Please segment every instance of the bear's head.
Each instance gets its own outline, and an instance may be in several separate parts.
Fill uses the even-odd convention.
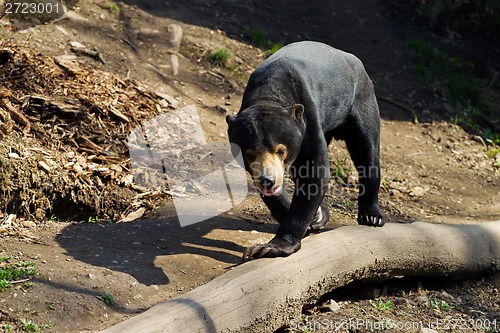
[[[295,104],[285,109],[268,108],[254,106],[239,112],[237,116],[227,115],[226,120],[228,127],[228,136],[233,148],[234,157],[241,151],[245,165],[245,169],[249,172],[256,186],[263,196],[278,196],[283,188],[284,175],[299,153],[301,146],[306,124],[304,118],[304,106],[300,104]]]

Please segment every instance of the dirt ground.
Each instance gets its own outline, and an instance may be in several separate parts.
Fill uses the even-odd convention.
[[[381,160],[383,177],[380,201],[390,223],[404,223],[417,220],[441,223],[478,223],[500,219],[500,170],[494,165],[500,162],[488,157],[482,140],[453,123],[454,108],[412,74],[410,51],[405,43],[416,36],[475,62],[487,61],[499,56],[496,50],[462,37],[437,35],[427,30],[408,7],[384,0],[321,1],[281,0],[270,2],[225,0],[213,1],[129,1],[118,3],[119,10],[112,10],[106,1],[83,1],[76,4],[72,15],[54,22],[16,31],[23,21],[10,22],[5,18],[0,21],[0,34],[36,57],[70,55],[73,41],[102,55],[103,60],[78,54],[76,62],[81,67],[113,74],[122,80],[132,80],[148,91],[159,91],[174,97],[180,106],[196,104],[208,141],[227,140],[225,114],[237,112],[246,80],[251,72],[266,56],[266,50],[255,46],[249,35],[249,28],[265,30],[270,41],[287,43],[306,39],[322,41],[356,55],[363,61],[375,85],[382,116]],[[29,285],[20,283],[0,293],[0,332],[7,332],[6,325],[11,324],[15,332],[22,331],[23,319],[42,325],[45,332],[88,332],[108,327],[159,302],[179,295],[209,281],[240,263],[241,254],[247,246],[268,241],[277,227],[256,193],[251,193],[245,201],[233,209],[205,222],[180,228],[171,199],[165,200],[140,219],[131,222],[111,223],[112,217],[101,218],[97,223],[88,223],[86,210],[75,212],[76,220],[54,219],[35,220],[18,218],[0,232],[0,256],[10,256],[12,262],[31,261],[36,263],[38,272]],[[478,320],[479,325],[449,328],[439,327],[439,332],[496,332],[500,330],[500,280],[498,274],[465,281],[436,281],[423,278],[352,287],[325,296],[320,303],[304,307],[304,315],[282,331],[355,332],[383,331],[392,332],[413,331],[389,324],[400,322],[449,322]],[[345,171],[346,178],[332,178],[331,189],[332,214],[327,230],[356,223],[356,189],[348,184],[355,181],[353,168],[343,143],[335,142],[330,147],[332,166]],[[180,24],[184,33],[179,58],[179,74],[173,75],[170,60],[172,54],[168,39],[168,25]],[[387,325],[379,328],[354,327],[310,326],[323,321],[345,322],[355,318],[364,318]],[[231,54],[227,67],[215,66],[207,55],[223,47]],[[412,113],[387,102],[388,98],[415,109],[419,122],[415,123]],[[71,215],[73,207],[59,207],[56,216]],[[105,293],[113,296],[113,304],[107,304],[97,297]],[[391,301],[395,308],[387,311],[376,304]],[[4,222],[13,211],[0,211]],[[488,324],[497,321],[496,329]]]

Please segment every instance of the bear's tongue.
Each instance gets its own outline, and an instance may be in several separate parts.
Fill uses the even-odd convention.
[[[281,186],[279,186],[270,190],[268,190],[260,189],[261,192],[263,196],[273,196],[279,193],[281,189]]]

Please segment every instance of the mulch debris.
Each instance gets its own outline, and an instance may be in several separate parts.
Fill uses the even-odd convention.
[[[0,47],[0,212],[16,214],[25,218],[39,221],[49,217],[73,220],[86,219],[92,216],[119,222],[129,215],[134,216],[158,205],[168,197],[167,191],[151,191],[134,185],[127,144],[127,136],[132,130],[151,118],[177,107],[177,99],[162,93],[156,93],[130,79],[122,79],[113,74],[81,66],[76,55],[65,55],[52,58],[15,44],[10,41],[3,41]]]

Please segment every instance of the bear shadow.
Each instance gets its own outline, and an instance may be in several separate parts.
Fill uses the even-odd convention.
[[[236,265],[241,263],[241,256],[229,252],[244,253],[245,247],[229,239],[212,239],[204,236],[216,229],[250,232],[255,231],[274,234],[277,224],[268,224],[254,221],[218,216],[196,224],[181,227],[175,214],[169,214],[167,218],[155,219],[143,219],[125,223],[73,223],[64,228],[55,238],[56,242],[65,250],[67,255],[71,256],[76,260],[92,265],[128,274],[144,285],[164,285],[169,283],[170,279],[165,273],[164,268],[156,266],[154,262],[157,257],[184,254],[194,254],[211,258],[224,263]]]

